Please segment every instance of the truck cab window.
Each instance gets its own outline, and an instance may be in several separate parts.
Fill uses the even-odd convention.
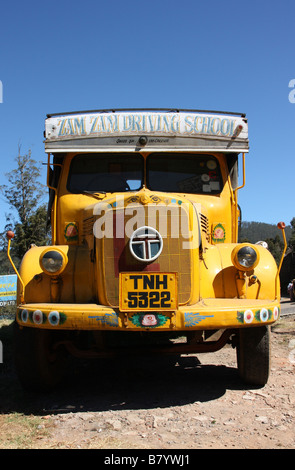
[[[77,193],[85,191],[119,192],[133,190],[139,190],[142,186],[144,165],[142,156],[131,154],[96,153],[94,154],[79,154],[74,157],[71,163],[69,175],[67,183],[67,189],[73,193]]]
[[[150,154],[147,160],[147,177],[149,189],[154,190],[173,192],[181,192],[199,194],[205,193],[216,194],[222,192],[223,184],[218,160],[211,155],[197,154],[185,154],[181,153],[177,154],[164,154]]]

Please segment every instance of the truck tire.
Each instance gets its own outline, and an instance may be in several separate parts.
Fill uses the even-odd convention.
[[[263,386],[267,383],[270,369],[270,331],[268,326],[262,326],[260,327],[255,327],[240,329],[238,333],[237,352],[237,362],[239,374],[241,378],[245,383],[254,385]]]
[[[28,391],[34,391],[38,392],[51,390],[60,382],[63,376],[64,366],[64,356],[58,349],[54,350],[52,346],[56,340],[55,334],[60,332],[53,332],[50,330],[26,327],[21,328],[15,321],[14,326],[14,355],[16,372],[23,388]]]

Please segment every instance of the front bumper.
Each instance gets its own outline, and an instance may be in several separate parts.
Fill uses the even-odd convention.
[[[20,325],[47,329],[76,330],[104,330],[137,331],[141,330],[182,331],[239,328],[255,326],[274,323],[280,317],[280,304],[278,300],[228,299],[216,298],[212,299],[204,299],[195,304],[182,306],[171,312],[131,312],[125,313],[112,308],[96,304],[60,304],[54,303],[22,304],[18,306],[17,321]]]

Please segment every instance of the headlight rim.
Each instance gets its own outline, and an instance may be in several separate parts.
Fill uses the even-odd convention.
[[[56,247],[49,247],[42,251],[42,252],[39,258],[39,264],[41,268],[44,273],[50,276],[57,276],[63,272],[66,267],[68,262],[68,258],[66,254],[61,250]],[[43,266],[42,261],[45,255],[51,251],[56,252],[62,256],[62,264],[61,266],[57,271],[53,272],[49,271]]]
[[[240,271],[244,271],[246,272],[253,271],[259,262],[260,259],[259,252],[256,246],[250,243],[243,243],[239,244],[233,249],[231,257],[233,265]],[[252,249],[256,254],[256,259],[252,265],[247,267],[240,264],[237,257],[238,256],[238,252],[244,247],[248,247]]]

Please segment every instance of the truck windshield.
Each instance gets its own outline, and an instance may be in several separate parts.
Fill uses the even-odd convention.
[[[219,194],[222,190],[223,186],[219,163],[217,159],[211,155],[199,154],[190,154],[178,153],[174,154],[168,153],[150,154],[147,159],[147,185],[149,189],[170,192],[200,193]]]
[[[119,192],[133,190],[139,190],[143,184],[144,162],[142,155],[110,153],[100,153],[98,154],[80,154],[75,156],[72,160],[67,184],[67,188],[70,192],[77,193],[85,191],[100,192]]]
[[[147,156],[146,167],[146,183],[148,188],[155,191],[178,192],[201,194],[219,194],[222,190],[223,186],[220,168],[218,160],[213,155],[176,153],[154,153]],[[71,193],[90,192],[114,192],[135,191],[142,188],[144,180],[144,159],[142,155],[131,153],[92,153],[88,154],[78,154],[72,160],[68,177],[67,188]]]

